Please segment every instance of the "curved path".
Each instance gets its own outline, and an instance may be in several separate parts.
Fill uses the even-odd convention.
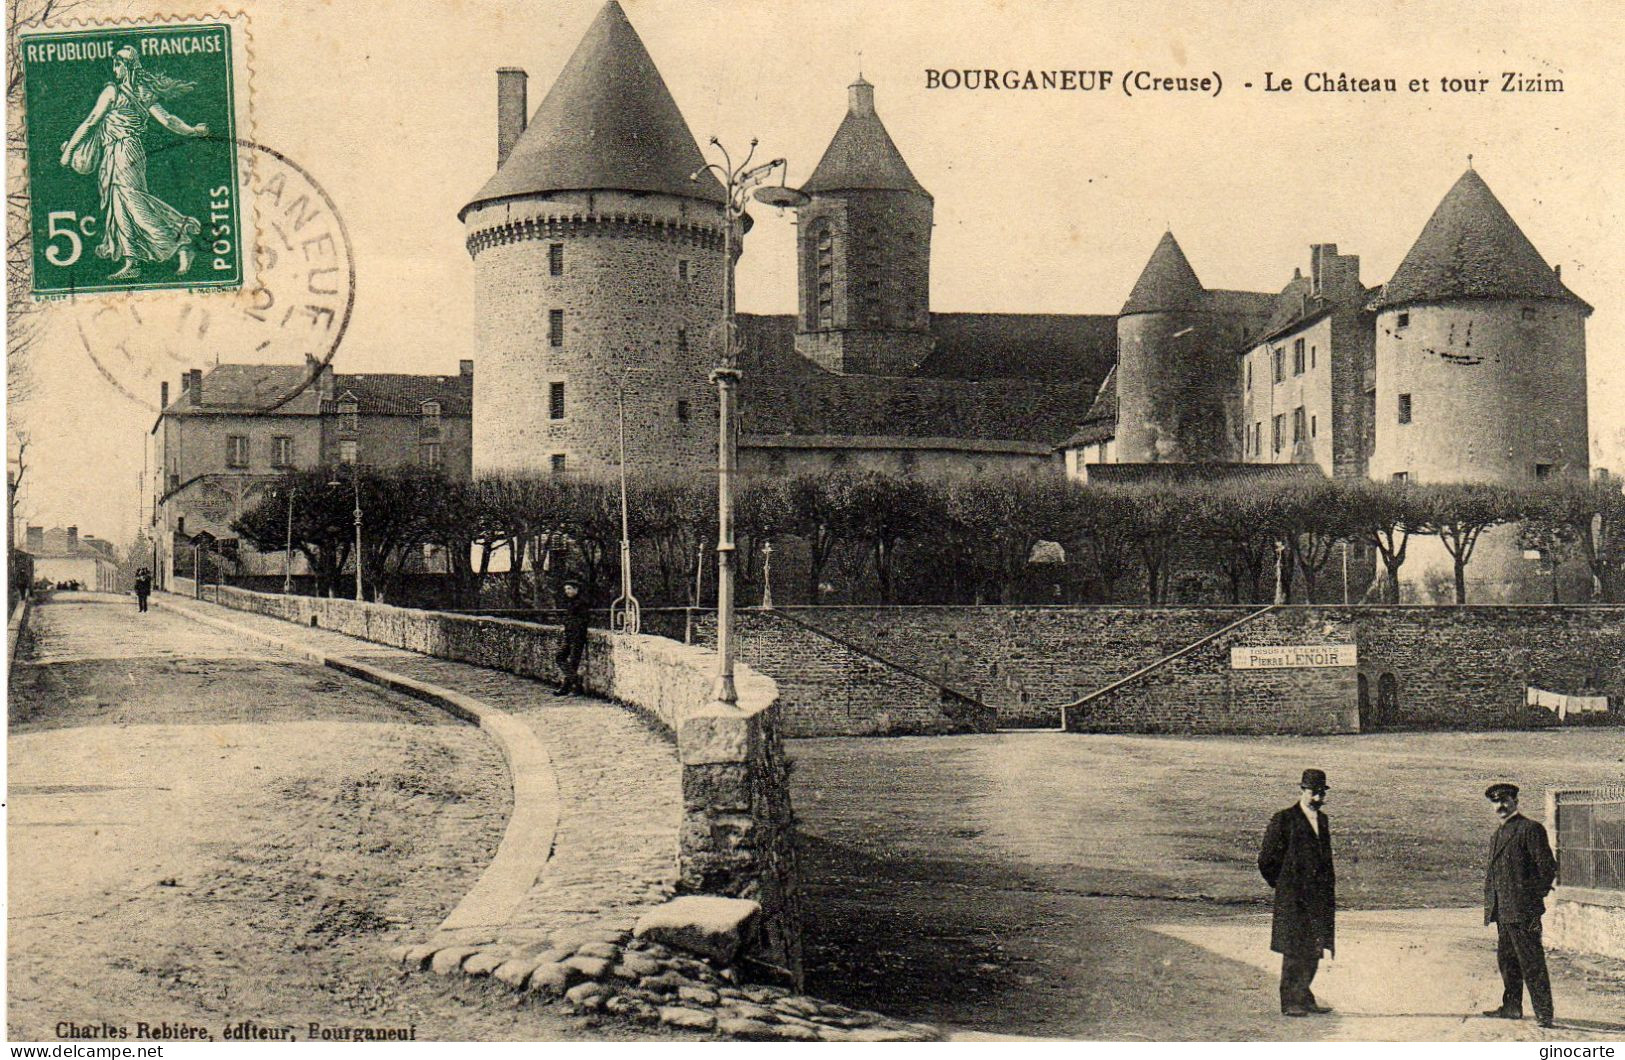
[[[560,941],[631,928],[642,910],[669,898],[677,876],[676,841],[682,810],[679,766],[673,742],[630,710],[582,696],[555,697],[548,686],[525,678],[362,641],[341,634],[187,599],[159,596],[159,606],[342,669],[366,673],[370,680],[448,705],[477,719],[504,746],[515,781],[515,813],[495,859],[480,881],[430,940],[437,945],[495,943],[514,950],[543,950]]]

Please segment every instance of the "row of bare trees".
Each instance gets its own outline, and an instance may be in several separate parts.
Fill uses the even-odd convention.
[[[741,575],[748,583],[761,577],[761,546],[770,540],[794,569],[789,597],[809,602],[835,598],[885,602],[1005,602],[1049,598],[1066,584],[1065,599],[1162,603],[1191,596],[1177,586],[1207,579],[1232,602],[1327,598],[1327,569],[1350,548],[1369,559],[1377,578],[1365,600],[1399,602],[1402,570],[1414,539],[1436,538],[1452,559],[1454,600],[1467,603],[1467,571],[1484,532],[1509,523],[1556,568],[1579,563],[1590,574],[1596,599],[1619,601],[1625,558],[1625,502],[1618,480],[1540,482],[1518,487],[1484,484],[1424,485],[1304,478],[1131,485],[1083,485],[1045,474],[920,479],[867,472],[746,480],[737,499]],[[407,470],[360,473],[368,595],[389,600],[428,544],[444,556],[457,600],[470,607],[497,595],[511,607],[551,607],[551,578],[567,570],[612,596],[621,530],[618,486],[605,478],[501,476],[463,483]],[[628,526],[638,564],[638,591],[647,604],[693,604],[716,538],[716,496],[709,478],[645,478],[629,483]],[[351,561],[353,487],[347,475],[318,470],[290,474],[233,528],[262,552],[282,549],[292,500],[294,547],[307,557],[321,592],[336,584]]]

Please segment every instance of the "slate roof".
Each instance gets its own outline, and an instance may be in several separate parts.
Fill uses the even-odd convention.
[[[1443,198],[1406,256],[1373,305],[1379,308],[1403,305],[1411,302],[1479,298],[1553,299],[1578,303],[1589,312],[1591,307],[1566,288],[1476,171],[1468,169]]]
[[[1088,409],[1097,387],[1092,380],[1071,382],[1010,379],[977,381],[823,374],[789,376],[747,373],[740,387],[742,435],[827,435],[1012,441],[1052,447],[1070,433]]]
[[[1116,382],[1116,368],[1114,364],[1099,389],[1078,430],[1061,444],[1060,448],[1079,448],[1108,440],[1115,436],[1118,416],[1118,408]]]
[[[59,527],[44,530],[42,547],[38,549],[27,548],[25,543],[19,546],[19,551],[25,552],[37,558],[66,558],[93,557],[116,562],[115,549],[112,543],[91,535],[82,535],[78,538],[77,547],[71,547],[67,530]]]
[[[1119,315],[1184,310],[1200,310],[1206,308],[1205,291],[1172,232],[1168,230],[1160,239],[1121,310]]]
[[[499,170],[476,194],[460,214],[483,202],[558,191],[581,190],[620,190],[661,193],[722,204],[723,189],[711,171],[702,172],[697,183],[688,178],[706,164],[692,134],[646,48],[616,0],[609,0],[598,14]]]
[[[198,415],[232,413],[263,412],[277,406],[274,411],[285,415],[314,414],[314,388],[305,386],[311,378],[308,366],[293,364],[218,364],[203,374],[200,405],[192,404],[187,386],[181,386],[178,396],[164,411],[164,415]]]
[[[859,80],[849,87],[849,109],[813,173],[801,188],[807,193],[847,190],[897,190],[931,197],[914,176],[873,107],[873,87],[859,75]]]
[[[355,395],[360,414],[420,416],[422,402],[433,400],[440,402],[442,416],[470,416],[472,407],[472,377],[460,375],[443,376],[381,373],[335,374],[333,384],[334,401],[323,405],[323,413],[333,412],[340,398],[347,393]]]
[[[933,313],[930,326],[937,343],[934,349],[913,373],[918,376],[972,380],[1014,377],[1072,382],[1088,379],[1092,384],[1104,376],[1115,360],[1117,349],[1117,317],[1106,315],[969,313]]]

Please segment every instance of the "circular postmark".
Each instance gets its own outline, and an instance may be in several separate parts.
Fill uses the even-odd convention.
[[[289,366],[290,371],[268,372],[236,389],[232,411],[248,414],[271,413],[301,396],[331,363],[351,320],[355,297],[355,259],[349,233],[335,202],[307,170],[273,148],[237,137],[240,200],[245,206],[241,238],[251,242],[256,264],[249,283],[238,290],[181,289],[72,295],[39,307],[71,331],[99,375],[119,393],[140,407],[159,413],[160,384],[185,372],[222,363]],[[200,257],[210,250],[208,229],[199,236]]]

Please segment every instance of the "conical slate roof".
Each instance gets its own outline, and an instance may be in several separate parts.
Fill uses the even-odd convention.
[[[1172,233],[1164,233],[1121,310],[1120,315],[1139,313],[1203,309],[1205,300],[1205,291]]]
[[[849,109],[818,165],[801,190],[808,193],[848,190],[900,190],[931,197],[914,176],[874,109],[873,86],[861,77],[849,87]]]
[[[1476,171],[1468,169],[1444,197],[1395,273],[1374,303],[1380,307],[1416,302],[1468,298],[1511,298],[1556,299],[1584,303],[1565,287]]]
[[[650,56],[618,2],[611,0],[602,8],[501,167],[468,204],[554,191],[585,190],[619,190],[662,193],[723,203],[724,191],[710,171],[703,172],[697,182],[688,178],[706,163],[685,121]]]

